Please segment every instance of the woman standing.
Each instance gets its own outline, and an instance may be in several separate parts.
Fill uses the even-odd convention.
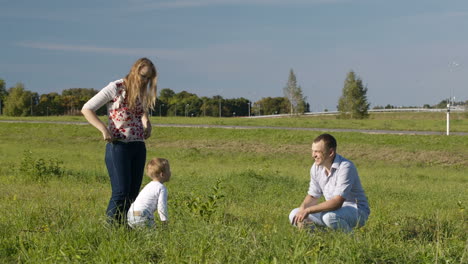
[[[144,140],[150,137],[152,128],[147,112],[155,106],[157,87],[157,75],[156,68],[148,58],[141,58],[136,61],[125,78],[110,83],[84,105],[82,111],[87,121],[101,132],[104,140],[108,142],[106,146],[105,160],[111,183],[112,193],[106,213],[110,223],[123,223],[126,218],[126,213],[138,194],[142,180],[146,158],[146,149]],[[96,111],[107,103],[108,115],[108,123],[107,127],[97,116]]]

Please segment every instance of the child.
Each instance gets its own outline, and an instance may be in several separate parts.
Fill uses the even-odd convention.
[[[154,217],[154,213],[157,209],[160,218],[164,225],[168,222],[167,201],[167,190],[163,183],[169,181],[171,176],[170,166],[168,160],[161,158],[154,158],[147,163],[146,170],[147,175],[153,180],[143,188],[136,199],[134,203],[132,203],[128,212],[127,217],[128,225],[133,228],[142,226],[153,227],[155,226]]]

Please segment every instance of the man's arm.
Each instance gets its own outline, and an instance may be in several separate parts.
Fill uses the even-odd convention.
[[[309,214],[321,212],[326,211],[333,211],[341,208],[345,200],[346,199],[338,195],[331,199],[318,204],[318,199],[308,194],[301,205],[300,209],[296,215],[293,220],[293,225],[302,222]]]
[[[301,204],[299,208],[299,210],[296,215],[293,219],[293,223],[291,224],[295,225],[298,223],[302,222],[304,219],[308,214],[307,212],[306,214],[307,208],[318,204],[318,198],[316,198],[310,195],[306,195],[306,196]]]
[[[333,211],[338,209],[341,208],[345,200],[346,199],[341,196],[338,195],[331,199],[315,205],[310,206],[305,209],[306,210],[308,214],[316,213],[326,211]]]
[[[303,210],[314,205],[317,205],[318,203],[318,199],[310,195],[306,195],[306,196],[301,204],[299,208],[302,210]]]

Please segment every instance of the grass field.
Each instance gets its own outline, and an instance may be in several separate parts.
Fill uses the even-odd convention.
[[[373,135],[357,133],[334,133],[338,141],[338,152],[356,163],[372,210],[368,224],[351,235],[338,232],[320,231],[313,234],[290,228],[287,217],[290,210],[299,205],[307,191],[311,163],[310,142],[319,132],[272,130],[268,129],[234,130],[210,128],[156,128],[147,143],[148,157],[165,157],[170,159],[173,177],[168,184],[170,223],[169,228],[148,232],[106,227],[104,214],[110,194],[110,186],[103,159],[105,143],[100,140],[100,134],[91,126],[55,124],[0,123],[0,249],[0,263],[314,263],[468,263],[468,244],[466,206],[468,202],[468,136]],[[392,116],[387,119],[381,116],[367,121],[366,126],[386,122],[396,129],[398,122],[413,122],[417,130],[432,130],[434,123],[444,121],[421,116],[408,118]],[[275,119],[261,120],[259,125],[279,126],[289,122],[295,126],[304,127],[320,124],[344,124],[328,118],[308,120],[291,118],[285,121]],[[152,122],[180,123],[197,118],[163,119],[155,118]],[[242,119],[212,119],[197,122],[237,122]],[[460,131],[468,131],[466,117],[460,116]],[[360,121],[348,121],[358,127]]]
[[[234,118],[200,117],[189,118],[181,117],[160,117],[156,116],[152,117],[153,123],[172,124],[196,124],[219,125],[258,126],[293,127],[335,129],[345,128],[350,129],[392,130],[427,131],[432,131],[445,133],[446,129],[446,113],[442,112],[405,112],[399,113],[389,112],[387,113],[371,113],[369,119],[359,120],[353,120],[339,119],[335,116],[305,116],[293,117],[271,118]],[[468,132],[468,112],[452,112],[450,118],[450,131],[455,132]],[[54,121],[65,121],[86,122],[83,116],[60,116],[38,117],[10,117],[0,116],[0,120],[31,120]],[[102,117],[103,120],[107,118]]]

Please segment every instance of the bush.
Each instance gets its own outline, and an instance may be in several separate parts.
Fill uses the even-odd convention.
[[[63,161],[58,160],[54,158],[44,159],[40,158],[35,160],[32,156],[32,152],[29,150],[24,152],[24,155],[20,165],[20,171],[30,177],[34,180],[40,182],[46,182],[52,178],[59,178],[63,176],[64,172],[62,167]]]
[[[204,221],[210,222],[213,214],[215,214],[219,207],[219,203],[225,196],[221,192],[221,181],[222,180],[218,179],[215,185],[211,187],[212,191],[211,193],[204,196],[189,196],[185,197],[184,202],[185,206],[195,215],[200,216]]]

